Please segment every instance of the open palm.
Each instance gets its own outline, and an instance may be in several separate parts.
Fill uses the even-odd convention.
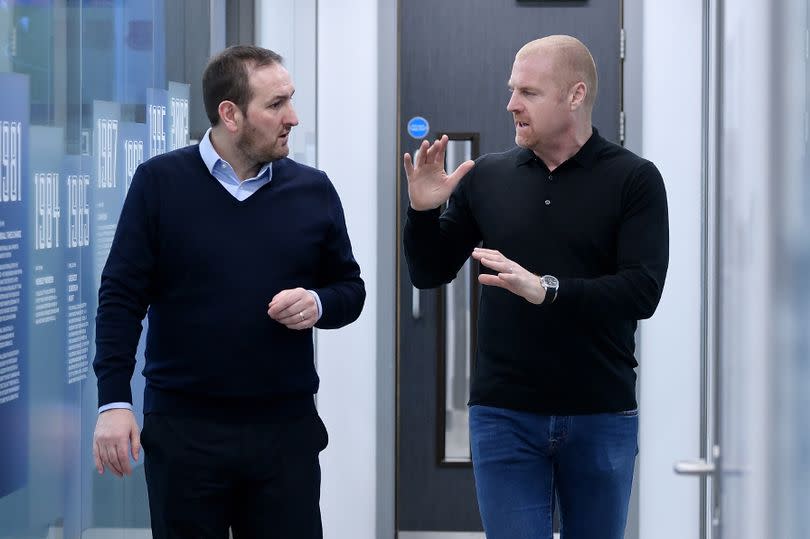
[[[447,201],[461,178],[474,167],[474,161],[469,160],[459,165],[455,171],[448,175],[444,169],[445,152],[449,137],[445,135],[431,145],[424,139],[412,160],[410,153],[405,154],[403,160],[408,183],[408,192],[411,206],[414,210],[423,211],[437,208]]]

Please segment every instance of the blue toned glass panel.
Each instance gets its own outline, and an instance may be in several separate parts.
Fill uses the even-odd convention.
[[[101,274],[111,246],[124,200],[138,165],[151,156],[189,144],[194,107],[203,107],[191,99],[190,84],[199,84],[200,69],[182,69],[184,60],[174,58],[174,76],[167,73],[167,26],[172,26],[173,38],[186,37],[184,24],[168,22],[182,0],[91,0],[1,0],[0,5],[0,317],[0,537],[35,539],[50,537],[114,539],[139,536],[150,526],[142,454],[130,477],[122,479],[96,472],[92,455],[92,438],[97,416],[97,390],[92,365],[94,353],[94,325]],[[132,387],[136,420],[142,425],[144,338],[138,348]],[[207,32],[200,36],[199,50],[210,50]],[[182,80],[178,72],[191,72],[194,80]],[[185,41],[193,47],[194,34]]]

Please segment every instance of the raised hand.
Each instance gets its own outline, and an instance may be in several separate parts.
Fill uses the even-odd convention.
[[[403,161],[408,183],[408,192],[411,206],[414,210],[423,211],[437,208],[447,201],[458,183],[464,175],[472,169],[475,163],[470,160],[463,163],[449,176],[444,169],[445,152],[449,137],[445,135],[431,145],[424,139],[413,160],[409,153],[404,154]]]

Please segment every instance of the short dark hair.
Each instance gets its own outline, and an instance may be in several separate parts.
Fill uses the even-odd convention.
[[[212,126],[216,126],[219,122],[218,106],[221,102],[226,100],[234,102],[245,114],[247,105],[252,97],[252,92],[249,82],[249,71],[253,68],[282,63],[283,59],[280,55],[268,49],[254,46],[237,45],[229,47],[210,59],[205,69],[202,80],[203,98],[206,113]]]

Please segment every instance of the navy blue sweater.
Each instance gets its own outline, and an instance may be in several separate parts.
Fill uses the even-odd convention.
[[[267,316],[268,302],[281,290],[300,287],[318,292],[324,310],[318,328],[338,328],[358,318],[366,296],[358,265],[353,256],[339,197],[325,173],[284,158],[273,163],[273,179],[244,201],[238,201],[209,173],[195,145],[152,158],[138,168],[125,201],[112,248],[101,278],[97,319],[95,370],[98,380],[99,406],[118,401],[131,402],[130,384],[142,320],[148,309],[145,411],[188,415],[243,412],[265,415],[302,413],[312,408],[312,397],[320,384],[314,367],[312,330],[292,331]]]

